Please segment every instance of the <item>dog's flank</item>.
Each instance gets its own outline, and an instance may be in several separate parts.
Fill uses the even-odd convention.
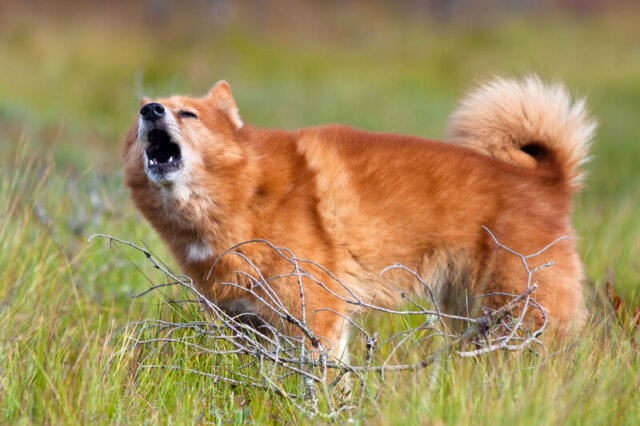
[[[128,135],[125,148],[125,180],[135,203],[168,245],[181,266],[210,300],[235,311],[245,306],[268,322],[273,314],[236,286],[222,284],[231,281],[248,288],[253,282],[240,280],[236,271],[252,273],[246,262],[226,256],[211,269],[215,257],[236,243],[259,238],[292,250],[298,257],[314,260],[328,269],[364,301],[390,307],[401,301],[399,292],[419,292],[423,290],[416,280],[393,271],[379,277],[380,270],[396,261],[418,272],[425,281],[434,286],[446,308],[453,311],[464,298],[485,292],[521,293],[527,284],[520,259],[496,248],[483,226],[491,229],[502,242],[519,253],[534,253],[561,235],[573,236],[570,220],[573,193],[579,176],[578,165],[584,159],[593,128],[581,105],[569,105],[563,89],[545,86],[536,79],[519,83],[499,80],[481,89],[464,102],[451,121],[452,144],[408,136],[367,132],[344,126],[323,126],[290,132],[255,128],[242,122],[228,85],[219,81],[204,98],[175,97],[142,102],[141,116]],[[587,317],[582,294],[582,266],[572,241],[561,241],[543,254],[540,262],[554,261],[555,265],[537,273],[537,298],[558,330],[582,325]],[[342,316],[352,315],[348,305],[305,277],[306,317],[315,333],[327,339],[336,354],[343,354],[347,340]],[[268,277],[286,274],[290,266],[266,247],[247,245],[237,249]],[[272,280],[274,293],[294,315],[302,316],[297,280]],[[325,280],[331,291],[344,296],[345,290],[329,279]],[[321,269],[312,271],[317,279],[327,278]],[[510,108],[502,109],[498,97],[509,102]]]

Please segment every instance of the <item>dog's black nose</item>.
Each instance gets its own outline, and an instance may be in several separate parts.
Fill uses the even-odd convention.
[[[161,104],[157,103],[148,103],[141,108],[140,113],[143,119],[149,121],[154,121],[164,116],[165,110]]]

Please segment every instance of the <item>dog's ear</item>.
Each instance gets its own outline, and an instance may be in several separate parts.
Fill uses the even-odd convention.
[[[229,84],[225,81],[221,80],[214,85],[210,90],[206,98],[215,105],[220,110],[226,113],[236,128],[242,128],[243,123],[239,115],[238,109],[232,95]]]

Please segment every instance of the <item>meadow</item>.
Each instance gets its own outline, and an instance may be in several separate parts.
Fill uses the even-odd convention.
[[[525,354],[500,353],[474,359],[449,358],[433,385],[427,373],[402,373],[371,390],[385,396],[337,420],[389,424],[423,423],[472,424],[638,424],[640,420],[640,332],[630,324],[633,310],[640,302],[640,35],[639,10],[580,15],[548,14],[495,18],[487,22],[430,22],[347,6],[296,21],[265,20],[260,26],[239,18],[228,25],[206,25],[206,17],[183,14],[161,23],[85,10],[78,14],[17,12],[0,16],[0,361],[0,424],[16,424],[296,422],[310,421],[275,393],[222,385],[204,377],[160,369],[136,370],[131,356],[115,356],[124,345],[117,332],[130,321],[198,314],[166,304],[160,294],[132,300],[129,294],[141,292],[163,279],[139,252],[101,240],[86,241],[94,233],[106,233],[143,246],[174,270],[179,270],[157,236],[134,209],[122,184],[121,155],[123,135],[136,117],[140,97],[182,92],[202,95],[218,78],[230,82],[243,119],[256,125],[289,129],[335,121],[370,130],[440,137],[457,99],[477,82],[493,75],[522,75],[534,71],[546,79],[565,82],[573,94],[586,97],[599,126],[587,170],[586,188],[578,195],[573,216],[586,273],[585,291],[592,314],[589,328],[575,340],[550,347],[547,363],[530,369],[540,361]],[[609,281],[623,300],[618,316],[605,292]],[[370,318],[384,324],[384,316]]]

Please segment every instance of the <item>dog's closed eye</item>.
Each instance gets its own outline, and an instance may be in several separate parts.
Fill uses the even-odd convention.
[[[196,114],[190,111],[182,110],[178,112],[178,116],[181,118],[191,118],[196,119],[198,118]]]

